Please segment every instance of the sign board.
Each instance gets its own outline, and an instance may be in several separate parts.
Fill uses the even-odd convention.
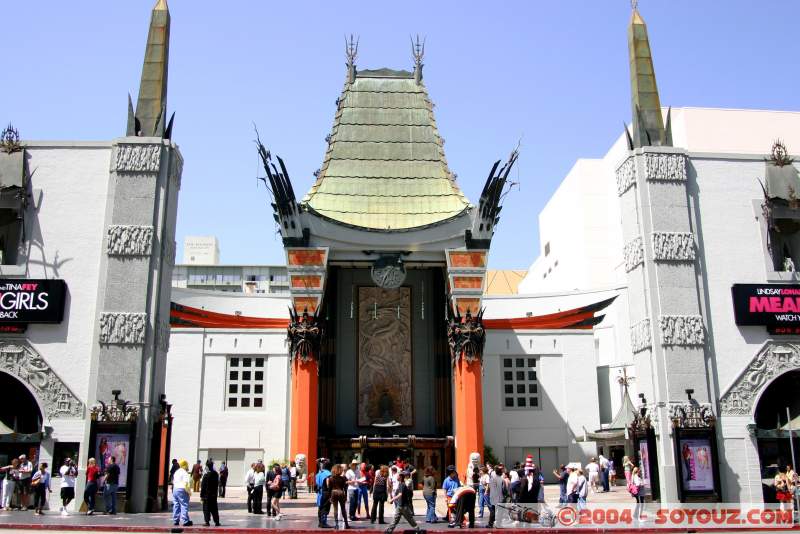
[[[794,284],[733,284],[732,292],[735,320],[736,324],[742,326],[766,326],[771,334],[793,334],[800,333],[800,285]]]
[[[40,279],[0,279],[0,326],[12,324],[59,323],[63,320],[66,292],[66,285],[64,280],[52,279],[48,280]]]

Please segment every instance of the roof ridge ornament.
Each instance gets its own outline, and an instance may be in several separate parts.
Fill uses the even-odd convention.
[[[356,68],[355,61],[357,57],[360,38],[358,37],[354,38],[352,33],[348,39],[345,35],[345,51],[347,60],[348,78],[348,83],[354,83],[356,75]]]
[[[422,78],[422,69],[424,65],[422,61],[424,57],[425,49],[425,43],[426,39],[424,36],[421,43],[419,33],[416,36],[416,43],[413,37],[410,37],[411,41],[412,54],[415,63],[414,74],[415,81],[418,86],[421,82]]]

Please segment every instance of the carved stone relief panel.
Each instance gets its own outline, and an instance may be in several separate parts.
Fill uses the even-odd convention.
[[[720,398],[721,415],[751,416],[755,408],[755,402],[761,390],[776,377],[788,371],[800,369],[800,346],[793,343],[786,343],[776,344],[770,343],[764,347],[746,367],[725,393]]]
[[[14,376],[29,386],[43,407],[45,412],[43,416],[49,419],[64,418],[81,419],[84,415],[84,405],[72,392],[50,367],[46,361],[30,346],[25,341],[15,342],[8,342],[0,341],[0,370]]]
[[[616,180],[618,196],[621,196],[636,183],[636,174],[634,161],[635,161],[633,157],[629,157],[616,171]]]
[[[153,226],[127,225],[109,225],[107,232],[107,253],[110,255],[129,256],[146,256],[151,254],[152,250],[153,233],[154,229]]]
[[[704,335],[704,327],[701,315],[661,315],[659,321],[662,345],[702,346],[705,340]]]
[[[160,161],[162,149],[162,145],[158,144],[120,144],[116,146],[115,164],[114,169],[118,172],[158,172],[160,169]]]
[[[645,156],[645,170],[648,181],[687,182],[686,163],[686,159],[684,155],[680,154],[659,154],[647,153]]]
[[[652,232],[652,239],[653,253],[655,261],[695,261],[696,253],[693,233],[675,232]]]
[[[623,255],[626,273],[635,269],[638,265],[643,264],[644,259],[643,248],[643,241],[641,237],[637,237],[624,246]]]
[[[147,317],[147,313],[115,312],[103,312],[100,317],[100,331],[99,340],[101,344],[109,344],[140,345],[145,343]]]
[[[402,426],[414,426],[412,377],[413,373],[411,323],[411,291],[409,287],[386,289],[378,287],[358,287],[358,358],[357,362],[358,376],[358,425],[389,424],[395,422]]]
[[[631,326],[631,349],[633,353],[637,353],[652,347],[651,331],[650,326],[650,318],[646,318]]]

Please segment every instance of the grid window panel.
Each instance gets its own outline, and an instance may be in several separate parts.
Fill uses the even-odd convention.
[[[538,364],[538,357],[501,356],[500,360],[502,382],[500,390],[503,398],[502,405],[504,410],[522,410],[539,409],[540,405],[537,370]]]
[[[265,405],[265,375],[266,359],[262,357],[229,357],[227,361],[226,402],[227,409],[263,409]]]

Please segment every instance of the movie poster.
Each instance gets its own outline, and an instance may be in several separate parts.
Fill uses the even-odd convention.
[[[681,439],[679,443],[680,449],[680,456],[682,479],[682,486],[685,491],[714,491],[714,476],[712,464],[710,439],[704,438],[692,438],[690,439]]]
[[[647,440],[643,438],[639,443],[640,475],[646,488],[650,489],[651,487],[649,467],[649,456]]]
[[[109,433],[98,433],[96,440],[96,462],[101,471],[104,472],[106,467],[110,462],[110,458],[113,456],[120,469],[119,484],[119,489],[126,489],[130,443],[130,436],[127,434]]]

